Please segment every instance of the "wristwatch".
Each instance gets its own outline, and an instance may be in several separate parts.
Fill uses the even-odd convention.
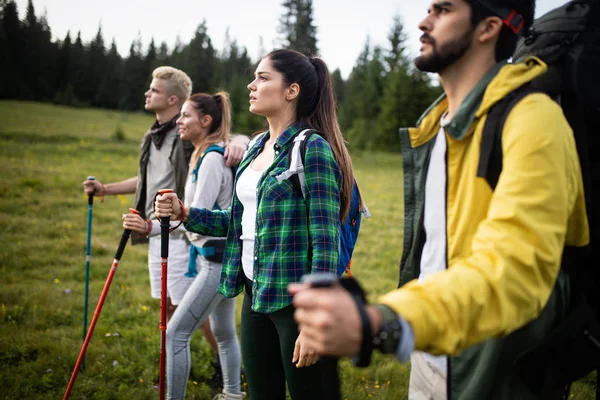
[[[392,354],[396,353],[402,337],[402,328],[398,316],[394,310],[387,306],[382,304],[378,304],[374,307],[378,309],[382,318],[381,326],[379,332],[373,332],[373,337],[372,342],[373,348],[378,349],[381,353],[388,354]]]

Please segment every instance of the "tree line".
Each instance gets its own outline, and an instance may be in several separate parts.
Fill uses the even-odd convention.
[[[248,93],[246,85],[250,82],[257,60],[252,60],[246,49],[227,33],[223,49],[219,50],[214,47],[204,20],[200,23],[188,44],[178,40],[172,49],[164,42],[157,45],[153,38],[145,47],[139,34],[132,42],[127,56],[120,56],[114,38],[108,46],[100,25],[93,40],[87,43],[81,39],[81,35],[68,32],[63,39],[53,40],[46,16],[36,16],[33,0],[29,0],[24,18],[20,19],[16,3],[12,0],[0,0],[0,99],[15,99],[45,102],[78,107],[93,107],[132,111],[143,110],[143,93],[147,90],[153,69],[162,65],[170,65],[186,72],[192,80],[194,92],[213,92],[219,89],[227,90],[231,95],[234,132],[249,133],[262,129],[264,121],[248,111]],[[386,47],[371,46],[368,37],[363,49],[347,79],[343,79],[339,69],[333,71],[332,76],[337,97],[340,123],[352,149],[398,150],[397,129],[401,127],[413,125],[424,110],[442,91],[431,82],[428,75],[415,70],[407,52],[405,32],[400,15],[392,19]],[[282,47],[291,48],[309,55],[318,55],[317,29],[313,21],[312,0],[284,0],[277,30]]]

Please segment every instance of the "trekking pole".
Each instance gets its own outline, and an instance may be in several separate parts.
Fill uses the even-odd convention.
[[[324,398],[330,400],[342,400],[341,387],[341,383],[339,375],[338,364],[339,358],[331,356],[321,356],[319,362],[321,365],[321,381],[323,389]],[[320,272],[306,275],[303,276],[302,282],[310,284],[314,288],[327,288],[331,287],[340,280],[336,273]]]
[[[70,380],[64,395],[63,400],[67,400],[68,399],[79,370],[79,368],[83,360],[86,350],[91,338],[95,326],[98,319],[106,297],[111,283],[123,252],[131,233],[131,229],[125,229],[123,233],[109,273],[100,297],[90,325],[90,329],[87,333],[79,355]],[[137,210],[130,208],[129,211],[133,213],[140,214]]]
[[[93,196],[93,192],[88,195],[88,208],[87,231],[86,254],[86,263],[85,268],[86,272],[85,279],[84,304],[83,329],[83,335],[82,340],[86,340],[85,339],[87,332],[87,321],[88,303],[89,281],[90,266],[91,244],[92,216]],[[86,180],[95,180],[95,176],[88,176]],[[85,357],[82,361],[82,369],[85,369]]]
[[[167,297],[167,271],[169,242],[170,218],[168,217],[160,217],[161,237],[161,288],[160,311],[160,323],[159,328],[161,332],[160,365],[159,388],[159,395],[161,400],[165,399],[166,344],[166,319]],[[172,193],[173,189],[163,189],[158,191],[159,194]]]

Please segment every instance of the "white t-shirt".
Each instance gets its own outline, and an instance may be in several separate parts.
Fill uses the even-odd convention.
[[[257,171],[253,169],[251,164],[244,170],[238,178],[236,186],[236,194],[243,206],[242,219],[242,232],[240,239],[242,242],[242,266],[247,279],[253,280],[254,250],[254,246],[256,231],[257,193],[258,189],[258,183],[264,171],[265,170]]]
[[[446,269],[447,240],[446,229],[446,158],[447,144],[444,128],[444,120],[442,119],[441,126],[436,138],[432,151],[425,184],[424,227],[426,238],[421,257],[419,281],[423,281],[432,275]],[[425,353],[425,358],[441,370],[446,376],[447,372],[447,356],[435,356]]]

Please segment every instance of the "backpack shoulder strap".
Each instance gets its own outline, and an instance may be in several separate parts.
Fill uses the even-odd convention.
[[[204,152],[201,158],[203,158],[203,157],[210,152],[216,151],[222,155],[224,155],[225,149],[222,147],[215,144],[211,145],[204,151]]]
[[[298,134],[294,139],[294,148],[298,148],[298,154],[292,153],[290,159],[290,163],[296,165],[297,174],[295,174],[292,183],[294,183],[297,179],[297,184],[294,186],[298,185],[302,194],[305,199],[306,197],[306,184],[304,170],[305,157],[306,151],[306,147],[309,137],[314,133],[316,133],[316,131],[312,129],[305,129]]]
[[[288,169],[276,177],[279,183],[285,179],[289,179],[294,187],[296,193],[306,198],[306,185],[304,173],[304,162],[307,139],[316,131],[312,129],[305,129],[294,135],[292,148],[288,155]]]
[[[200,156],[194,169],[192,172],[193,177],[191,182],[195,182],[197,179],[199,169],[204,157],[209,153],[212,152],[217,152],[223,156],[225,151],[226,150],[222,147],[215,144],[213,144],[208,147]]]
[[[497,184],[503,167],[502,161],[503,157],[502,148],[502,134],[505,122],[510,112],[514,106],[529,94],[541,92],[540,90],[535,89],[528,85],[524,85],[517,89],[495,104],[489,112],[483,130],[480,148],[480,157],[477,172],[477,176],[486,179],[492,190],[495,190]]]

